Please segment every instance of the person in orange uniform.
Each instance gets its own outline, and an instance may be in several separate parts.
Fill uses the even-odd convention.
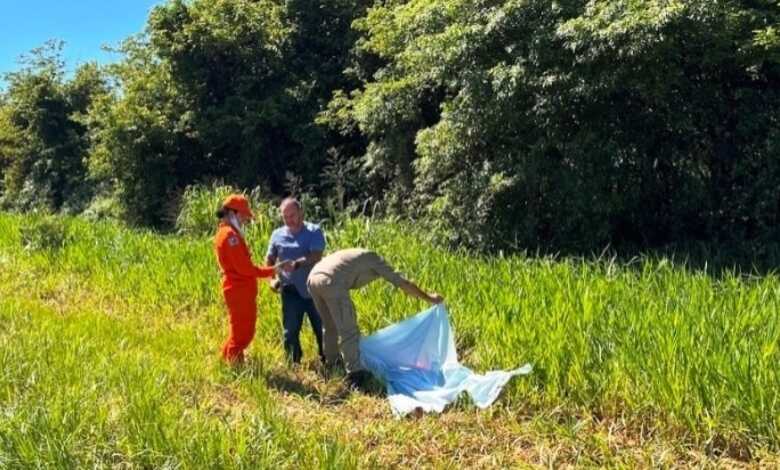
[[[284,267],[284,262],[271,267],[259,267],[254,265],[244,238],[243,225],[253,218],[249,202],[244,195],[234,194],[227,197],[217,215],[220,220],[214,242],[214,249],[222,274],[222,288],[229,315],[229,335],[222,347],[222,358],[232,364],[244,362],[244,350],[248,347],[254,336],[257,313],[256,297],[258,291],[257,278],[270,278]]]

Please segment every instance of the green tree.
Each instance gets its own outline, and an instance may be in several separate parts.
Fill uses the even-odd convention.
[[[186,101],[200,140],[214,165],[220,168],[217,174],[240,186],[263,183],[276,193],[282,189],[286,173],[292,171],[309,179],[315,178],[324,164],[327,139],[326,130],[315,125],[314,118],[326,105],[333,89],[344,82],[341,76],[352,33],[349,26],[359,9],[353,1],[304,2],[248,1],[174,1],[155,9],[150,19],[151,43],[159,57],[171,64],[173,84]]]
[[[455,242],[487,248],[521,247],[583,250],[603,247],[606,243],[655,246],[692,238],[774,239],[779,207],[769,182],[777,181],[778,69],[775,40],[770,25],[778,24],[777,2],[639,1],[432,0],[378,3],[355,25],[364,33],[357,46],[362,51],[363,85],[335,96],[325,120],[342,129],[358,128],[369,140],[364,157],[369,167],[396,175],[397,186],[391,192],[414,190],[414,206]]]
[[[239,187],[261,186],[271,193],[283,193],[288,173],[293,173],[312,185],[326,164],[327,148],[339,143],[340,136],[315,123],[315,116],[325,108],[334,88],[347,82],[341,74],[355,35],[349,26],[361,8],[346,0],[325,2],[275,1],[172,1],[156,7],[150,15],[146,34],[123,44],[124,62],[111,68],[121,91],[101,101],[90,118],[94,145],[91,154],[92,175],[106,186],[105,191],[122,204],[128,219],[138,223],[164,225],[183,189],[191,184],[216,180]]]
[[[130,223],[162,227],[165,223],[178,190],[206,171],[200,157],[203,153],[191,115],[185,101],[172,85],[170,64],[157,58],[143,37],[133,37],[124,41],[118,50],[124,54],[124,60],[109,67],[110,74],[117,83],[117,89],[114,93],[101,96],[93,105],[87,119],[92,144],[89,153],[89,169],[92,179],[97,182],[101,196],[119,201],[123,214]]]
[[[86,127],[82,120],[95,96],[107,92],[105,80],[95,64],[86,64],[80,67],[69,82],[64,78],[64,65],[61,58],[62,41],[50,41],[45,45],[32,51],[23,61],[24,66],[21,70],[7,75],[9,86],[3,101],[0,122],[0,146],[3,156],[3,202],[6,206],[20,209],[43,208],[54,210],[79,211],[90,198],[90,186],[85,182],[86,170],[84,160],[88,144]]]

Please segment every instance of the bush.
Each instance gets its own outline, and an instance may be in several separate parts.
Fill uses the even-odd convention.
[[[215,214],[226,196],[236,191],[233,187],[222,185],[213,185],[209,187],[198,185],[187,186],[182,196],[180,209],[175,221],[176,232],[183,235],[204,235],[213,231],[215,223]]]
[[[115,196],[103,195],[94,198],[82,213],[82,216],[87,219],[93,221],[105,219],[124,220],[124,212],[121,204]]]
[[[182,235],[197,236],[213,234],[217,222],[215,214],[223,201],[230,193],[247,193],[228,185],[214,184],[210,186],[198,185],[188,186],[182,194],[180,208],[175,221],[176,232]],[[269,232],[275,220],[276,214],[275,204],[270,203],[259,188],[255,188],[248,195],[255,218],[252,231]]]
[[[21,243],[25,250],[33,251],[46,250],[58,250],[65,246],[69,240],[69,234],[67,224],[62,218],[58,218],[52,215],[44,215],[36,217],[34,214],[28,219],[32,221],[21,229]]]

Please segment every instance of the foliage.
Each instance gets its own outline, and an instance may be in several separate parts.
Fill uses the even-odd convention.
[[[58,250],[64,247],[69,240],[69,235],[66,221],[51,214],[33,214],[33,217],[28,217],[29,222],[20,228],[22,247],[26,250],[34,251],[41,250]]]
[[[215,216],[225,198],[230,194],[237,192],[234,188],[227,186],[215,186],[210,188],[201,186],[191,186],[185,189],[182,197],[181,208],[176,220],[176,232],[183,235],[205,235],[214,231],[215,223]]]
[[[111,69],[122,92],[98,102],[90,116],[94,143],[90,159],[93,176],[115,190],[130,222],[163,227],[178,211],[175,203],[188,185],[221,181],[237,187],[264,187],[277,194],[282,192],[286,174],[292,172],[314,184],[325,161],[327,129],[313,124],[314,117],[325,105],[334,85],[343,82],[339,75],[349,43],[349,23],[358,10],[351,1],[328,2],[232,1],[201,1],[185,2],[176,0],[156,7],[150,15],[146,35],[127,40],[120,49],[126,59]]]
[[[261,188],[269,195],[310,193],[316,215],[323,218],[368,207],[416,219],[451,245],[487,250],[599,251],[608,245],[629,249],[715,242],[724,246],[777,243],[780,201],[777,197],[780,93],[780,7],[776,0],[755,1],[515,0],[302,1],[298,0],[171,0],[154,7],[144,33],[123,42],[118,49],[124,59],[104,70],[88,63],[66,80],[57,43],[32,52],[23,69],[9,75],[9,89],[0,98],[0,201],[6,208],[78,211],[90,207],[138,225],[168,228],[173,225],[186,187],[220,182],[236,188]]]
[[[490,453],[488,464],[503,468],[543,462],[541,449],[555,449],[557,465],[640,466],[663,456],[667,466],[684,466],[692,456],[736,458],[757,466],[763,451],[775,456],[780,447],[780,392],[777,276],[750,277],[727,271],[713,276],[667,259],[636,259],[627,265],[611,259],[486,257],[432,247],[407,225],[359,217],[326,228],[330,250],[361,245],[383,253],[391,265],[426,289],[440,292],[447,300],[462,361],[479,372],[533,362],[534,374],[511,381],[493,409],[480,411],[463,402],[444,414],[409,420],[394,420],[384,398],[345,393],[339,377],[323,377],[317,372],[315,344],[308,329],[303,334],[307,362],[291,372],[284,363],[278,298],[261,282],[257,333],[245,368],[234,371],[219,366],[219,346],[225,331],[224,308],[210,236],[181,237],[128,229],[118,224],[65,218],[70,241],[59,249],[19,253],[19,233],[29,221],[23,216],[0,214],[0,357],[6,365],[0,386],[0,461],[14,467],[44,466],[61,458],[72,467],[109,465],[207,467],[296,465],[325,459],[322,442],[328,442],[346,459],[370,467],[432,462],[431,466],[448,467]],[[426,306],[384,282],[375,282],[353,295],[362,332],[371,333]],[[273,225],[255,226],[247,236],[255,261],[261,260]],[[420,448],[433,434],[438,445]],[[487,433],[480,447],[471,442]],[[574,452],[559,452],[572,444]]]
[[[184,179],[191,177],[189,170],[193,165],[191,155],[198,150],[183,102],[170,86],[171,74],[169,65],[156,59],[142,38],[129,38],[119,48],[126,60],[109,68],[118,85],[119,92],[104,96],[97,100],[88,117],[92,144],[89,157],[90,176],[101,183],[101,192],[117,199],[121,205],[126,218],[130,223],[159,226],[164,224],[166,213]]]
[[[202,236],[213,233],[217,223],[216,215],[227,195],[242,192],[230,186],[214,184],[210,186],[195,185],[188,187],[184,192],[180,206],[180,210],[175,223],[177,231],[180,235],[197,236]],[[259,187],[247,194],[243,193],[248,197],[254,216],[252,224],[248,229],[248,233],[265,232],[277,220],[277,210],[275,206],[267,202],[267,194]]]
[[[107,85],[100,69],[93,62],[80,66],[72,79],[65,81],[61,56],[62,43],[53,41],[33,51],[25,58],[25,68],[7,75],[9,86],[0,105],[0,169],[3,175],[2,204],[6,207],[28,210],[36,208],[79,212],[92,197],[92,189],[85,179],[86,170],[83,162],[88,148],[88,136],[84,118],[93,100],[107,92]]]
[[[337,128],[356,126],[367,136],[366,163],[375,170],[395,174],[396,193],[415,189],[414,207],[457,243],[484,248],[598,249],[610,243],[645,247],[692,239],[747,240],[775,239],[779,207],[770,181],[777,181],[778,108],[780,73],[772,27],[780,14],[776,2],[709,2],[568,1],[564,2],[465,0],[414,1],[378,3],[355,25],[364,33],[358,44],[370,70],[383,63],[375,73],[365,73],[362,87],[337,95],[328,120]]]

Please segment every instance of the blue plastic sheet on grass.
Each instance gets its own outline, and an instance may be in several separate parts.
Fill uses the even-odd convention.
[[[419,408],[427,412],[433,411],[440,412],[463,392],[467,392],[477,407],[484,408],[493,403],[504,386],[513,376],[531,373],[532,367],[528,364],[514,370],[489,372],[483,375],[477,374],[459,363],[455,349],[454,334],[449,322],[447,311],[444,305],[437,305],[410,318],[382,329],[360,340],[361,359],[365,367],[385,381],[388,397],[394,414],[402,416]]]

